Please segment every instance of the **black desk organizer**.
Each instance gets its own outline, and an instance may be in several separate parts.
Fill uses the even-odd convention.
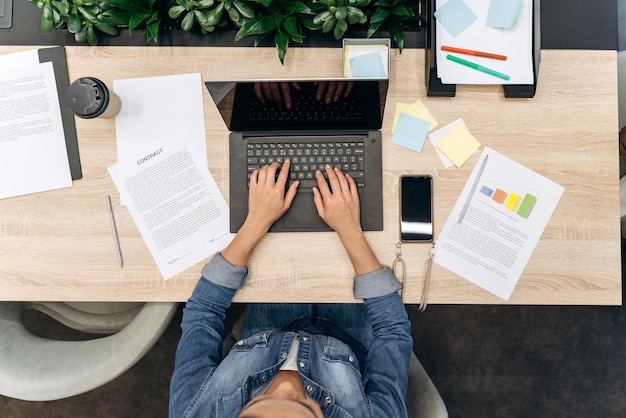
[[[436,4],[436,0],[427,0],[425,14],[428,20],[428,26],[425,36],[425,79],[427,90],[427,96],[436,97],[454,97],[456,93],[456,84],[443,84],[437,74],[436,39],[436,25],[434,19],[434,15]],[[532,98],[535,94],[541,55],[540,4],[540,0],[534,0],[533,7],[533,57],[534,83],[526,85],[503,85],[505,98]]]

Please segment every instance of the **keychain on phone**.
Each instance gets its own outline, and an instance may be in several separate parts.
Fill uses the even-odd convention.
[[[401,247],[402,243],[408,243],[419,242],[424,243],[429,242],[433,244],[428,254],[426,275],[419,309],[422,311],[426,310],[432,263],[435,253],[435,246],[433,238],[432,205],[432,177],[427,175],[402,175],[400,179],[400,240],[396,245],[396,257],[392,265],[393,274],[400,278],[402,286],[401,297],[404,302],[406,279],[406,265],[402,257]],[[399,265],[402,270],[399,276],[397,272]]]

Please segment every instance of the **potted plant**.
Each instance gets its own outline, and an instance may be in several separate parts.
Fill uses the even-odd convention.
[[[65,29],[74,35],[76,41],[96,45],[100,36],[115,36],[123,29],[127,29],[131,35],[134,30],[140,29],[148,42],[157,41],[158,33],[165,26],[190,32],[195,31],[208,36],[218,30],[234,30],[233,42],[238,42],[249,36],[254,37],[254,47],[264,40],[270,40],[275,44],[280,61],[284,62],[285,55],[291,42],[301,43],[308,34],[316,33],[328,34],[339,40],[349,32],[362,31],[365,37],[371,37],[379,31],[387,30],[401,52],[404,46],[404,31],[406,27],[423,19],[414,11],[419,0],[377,0],[373,3],[369,0],[144,0],[28,0],[42,9],[41,30],[46,33],[56,29]]]

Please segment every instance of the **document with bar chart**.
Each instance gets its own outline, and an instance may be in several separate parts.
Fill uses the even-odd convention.
[[[485,147],[437,241],[435,262],[505,300],[509,299],[532,253],[564,190],[561,186],[488,147]]]

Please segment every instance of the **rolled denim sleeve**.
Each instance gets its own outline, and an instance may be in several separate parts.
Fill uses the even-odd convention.
[[[175,360],[175,367],[170,384],[169,417],[176,417],[185,416],[185,411],[192,407],[196,398],[201,394],[204,384],[221,361],[222,353],[222,340],[224,333],[224,325],[225,311],[230,305],[235,292],[244,285],[247,277],[247,268],[231,265],[218,252],[202,270],[202,275],[185,306],[181,324],[182,334],[178,344]]]
[[[382,269],[356,276],[354,279],[354,286],[353,290],[355,298],[360,299],[364,299],[385,296],[398,291],[401,287],[400,283],[393,274],[392,270],[388,267],[383,267]]]
[[[243,287],[247,278],[248,271],[247,267],[235,266],[230,264],[222,257],[220,253],[217,253],[210,262],[203,267],[201,271],[203,277],[215,284],[232,289],[239,289]]]

